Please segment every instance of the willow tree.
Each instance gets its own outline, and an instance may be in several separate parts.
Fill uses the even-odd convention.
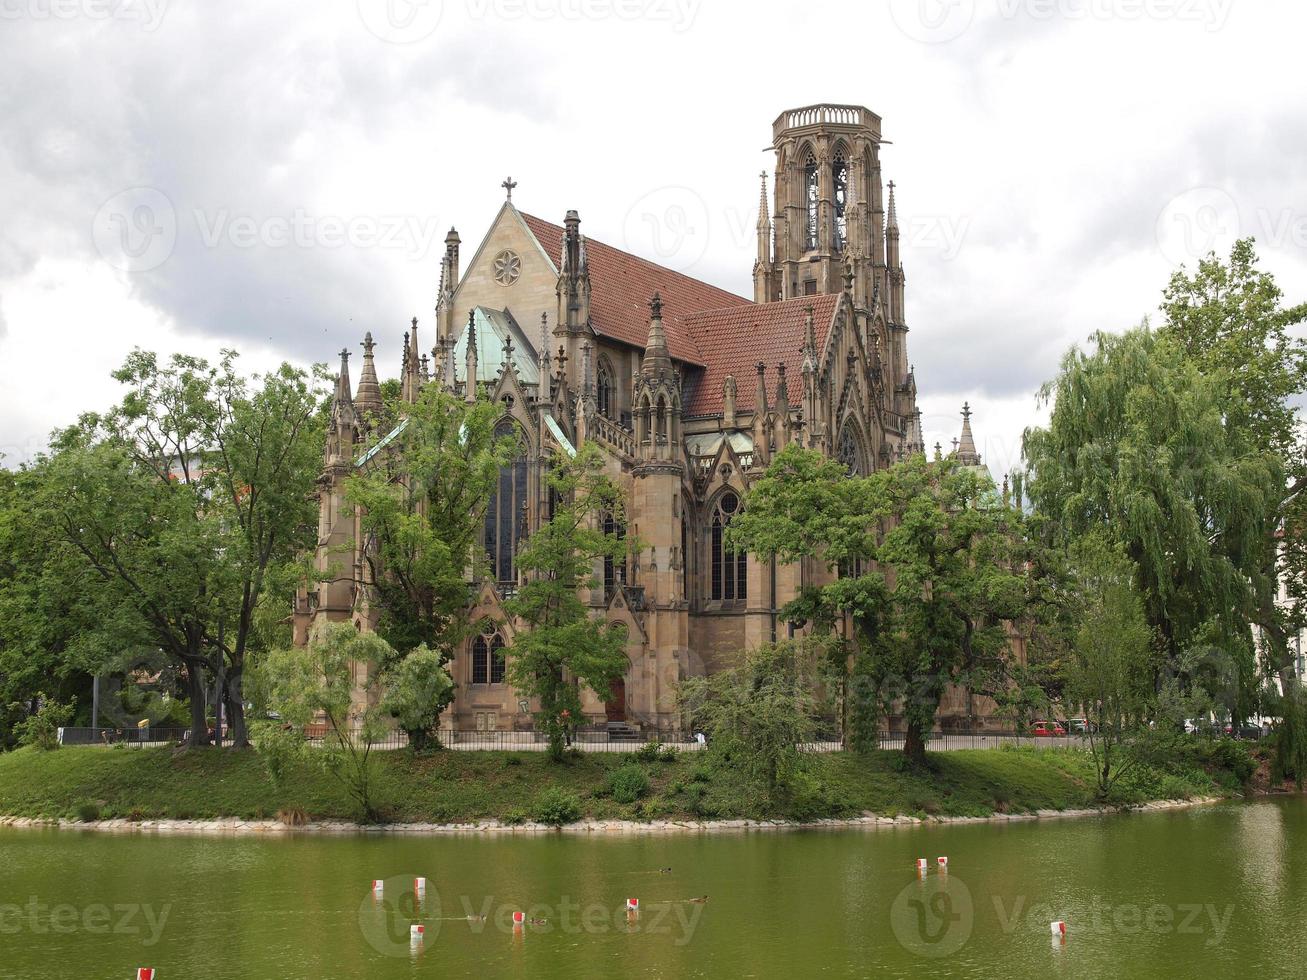
[[[1166,321],[1160,332],[1211,381],[1228,429],[1242,433],[1255,448],[1273,454],[1284,479],[1279,492],[1268,495],[1261,523],[1262,537],[1250,578],[1253,593],[1252,618],[1262,631],[1263,644],[1271,669],[1278,672],[1286,687],[1293,682],[1293,658],[1288,638],[1307,625],[1307,497],[1307,446],[1297,410],[1307,386],[1307,343],[1292,330],[1307,321],[1307,303],[1286,307],[1273,275],[1259,269],[1252,239],[1236,242],[1226,263],[1210,253],[1191,274],[1183,268],[1172,275],[1161,309]],[[1277,585],[1284,583],[1289,602],[1276,602]]]
[[[999,499],[988,476],[948,459],[929,463],[922,455],[864,477],[850,477],[842,463],[792,445],[777,456],[764,476],[754,484],[728,533],[734,544],[761,556],[786,561],[814,559],[840,575],[830,584],[807,589],[780,613],[788,621],[813,619],[821,631],[847,616],[855,630],[847,695],[856,744],[868,744],[878,717],[901,712],[906,725],[905,754],[918,761],[924,758],[925,740],[949,683],[969,684],[983,676],[994,682],[1004,673],[1008,622],[1024,615],[1028,598],[1021,554],[1021,529],[1016,514]]]
[[[1219,650],[1239,663],[1245,679],[1252,675],[1251,635],[1247,625],[1256,599],[1251,583],[1260,573],[1274,502],[1283,494],[1283,469],[1275,452],[1260,445],[1247,428],[1228,424],[1222,377],[1204,372],[1171,338],[1143,326],[1120,335],[1096,333],[1090,350],[1073,349],[1064,357],[1059,375],[1041,389],[1040,398],[1053,406],[1048,426],[1026,430],[1023,449],[1029,469],[1028,494],[1056,538],[1069,543],[1091,532],[1102,534],[1132,562],[1148,620],[1172,669],[1179,668],[1183,653],[1199,648]]]

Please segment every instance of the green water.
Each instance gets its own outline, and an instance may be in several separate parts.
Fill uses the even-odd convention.
[[[1157,813],[1021,824],[688,836],[395,837],[278,839],[118,836],[62,831],[0,832],[0,976],[7,978],[132,978],[137,966],[155,966],[159,980],[188,978],[635,977],[1271,977],[1307,975],[1307,800],[1297,798]],[[517,908],[548,923],[514,930],[510,915]],[[1065,945],[1052,941],[1047,923],[1056,917],[1069,923]],[[419,949],[410,945],[408,923],[425,920],[428,932]],[[417,874],[430,880],[424,902],[417,906],[410,885]],[[916,857],[929,857],[932,867],[923,883],[913,868]],[[372,878],[388,880],[380,902],[371,895]],[[627,897],[640,898],[638,917],[621,910]],[[949,856],[948,876],[937,875],[934,858]],[[681,901],[707,894],[704,905]]]

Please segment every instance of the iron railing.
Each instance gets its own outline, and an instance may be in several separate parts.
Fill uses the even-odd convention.
[[[588,726],[572,732],[568,744],[583,752],[634,752],[653,742],[682,751],[701,750],[707,742],[692,731],[638,730],[627,727]],[[989,731],[934,732],[926,736],[927,751],[1000,748],[1008,745],[1041,748],[1082,748],[1088,745],[1086,737],[1074,735],[1052,737]],[[60,729],[61,744],[68,746],[109,746],[154,747],[185,744],[189,737],[188,728],[110,728],[68,727]],[[445,730],[436,731],[441,745],[452,750],[518,752],[544,751],[549,743],[546,734],[538,731],[474,730]],[[837,732],[825,732],[799,746],[803,751],[819,753],[839,751],[845,746]],[[373,749],[393,750],[409,748],[407,733],[395,730],[371,742]],[[881,731],[877,737],[878,747],[890,750],[903,749],[906,738],[904,731]],[[310,744],[320,744],[333,736],[325,725],[309,725],[304,732]]]

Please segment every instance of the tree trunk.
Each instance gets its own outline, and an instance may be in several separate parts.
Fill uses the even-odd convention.
[[[202,670],[199,659],[188,659],[186,663],[187,683],[191,719],[190,744],[193,747],[210,745],[207,729],[206,712],[206,693]]]
[[[229,729],[231,748],[240,749],[249,747],[247,728],[244,713],[242,681],[243,675],[243,666],[233,666],[228,674],[224,692],[224,699]]]
[[[919,722],[909,720],[905,736],[904,753],[907,758],[915,763],[924,763],[926,754],[923,729]]]

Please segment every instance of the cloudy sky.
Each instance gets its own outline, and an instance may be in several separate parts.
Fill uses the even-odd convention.
[[[666,0],[0,0],[0,449],[11,466],[43,448],[49,429],[116,398],[109,372],[133,346],[209,354],[234,345],[251,371],[276,363],[324,361],[371,329],[385,374],[397,371],[399,338],[411,315],[429,323],[444,233],[453,224],[472,248],[504,198],[500,182],[511,173],[521,208],[556,220],[575,207],[588,234],[750,296],[758,170],[770,166],[770,123],[782,109],[822,101],[864,104],[884,118],[883,169],[898,183],[911,339],[929,442],[955,436],[961,402],[971,401],[980,448],[997,474],[1018,462],[1020,430],[1039,418],[1034,393],[1066,348],[1096,329],[1124,329],[1154,311],[1171,267],[1251,233],[1291,300],[1307,299],[1307,124],[1300,67],[1307,8],[1300,0],[881,0],[877,2]]]

